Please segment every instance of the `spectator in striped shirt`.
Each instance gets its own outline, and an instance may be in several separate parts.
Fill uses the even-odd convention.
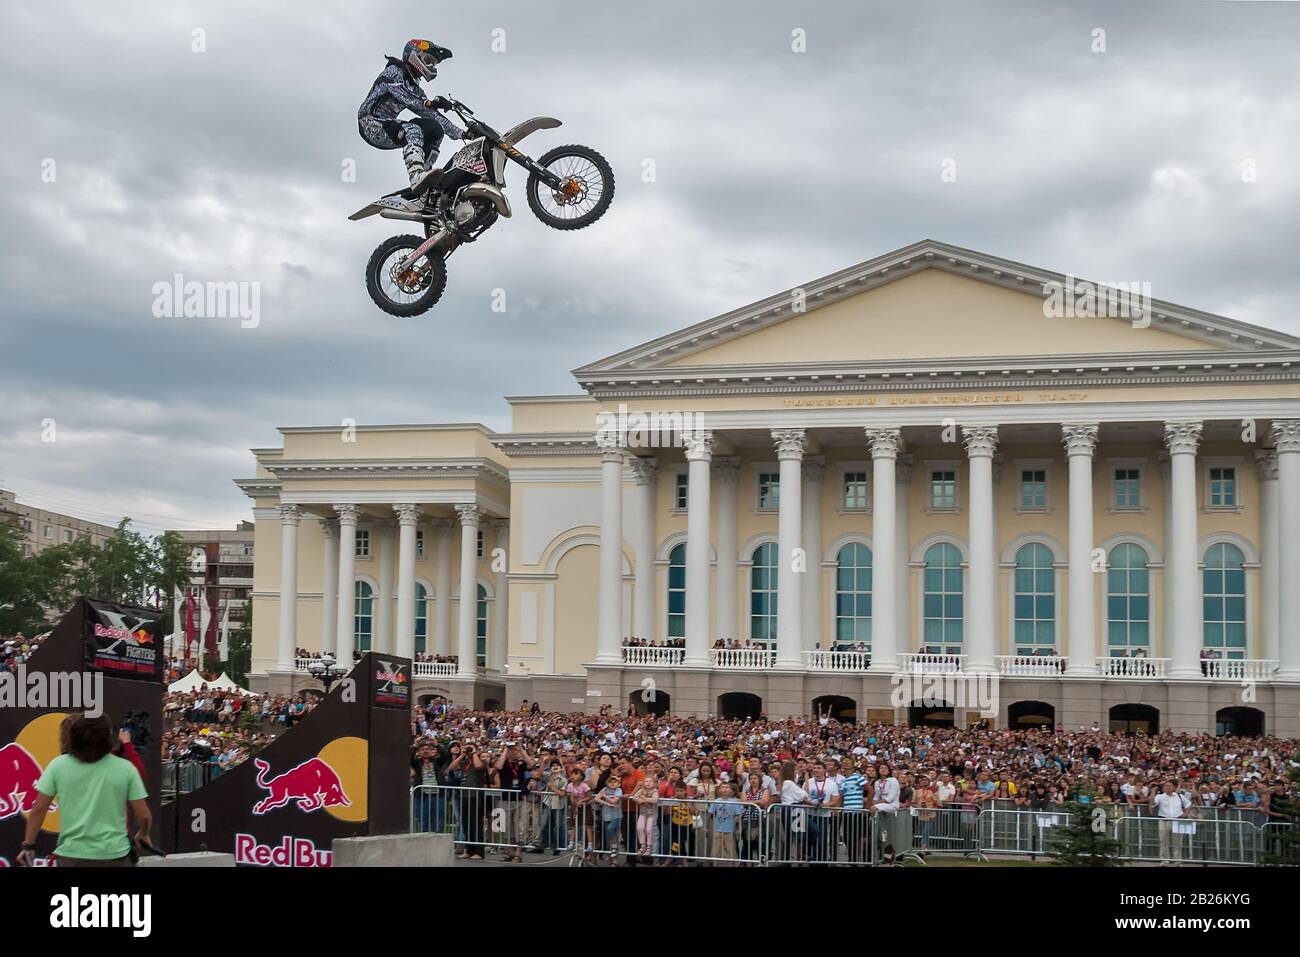
[[[842,815],[840,838],[846,846],[848,860],[852,863],[868,860],[867,816],[864,812],[865,806],[865,793],[869,783],[850,756],[841,761],[840,786],[842,807],[846,813]]]

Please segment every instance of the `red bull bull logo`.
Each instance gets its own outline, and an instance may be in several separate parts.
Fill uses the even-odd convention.
[[[0,821],[17,814],[30,812],[37,796],[36,783],[42,772],[41,765],[25,748],[15,742],[0,747]]]
[[[277,776],[268,779],[270,764],[260,758],[254,760],[258,770],[256,784],[268,792],[267,796],[255,804],[252,810],[253,814],[260,815],[294,802],[299,810],[308,813],[324,808],[335,807],[350,807],[352,803],[345,790],[341,778],[332,766],[318,757],[314,757]]]

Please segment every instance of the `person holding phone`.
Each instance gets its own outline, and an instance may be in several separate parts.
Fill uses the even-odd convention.
[[[37,837],[52,805],[57,801],[60,815],[59,837],[54,854],[57,867],[135,867],[139,846],[148,846],[152,816],[146,800],[147,793],[140,774],[131,762],[112,753],[114,745],[113,725],[107,716],[74,718],[67,726],[67,750],[49,763],[36,783],[37,797],[29,815],[19,863],[29,866],[33,863]],[[134,839],[128,834],[126,811],[128,806],[138,826]]]

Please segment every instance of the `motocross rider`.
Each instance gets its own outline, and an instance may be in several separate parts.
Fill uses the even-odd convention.
[[[410,184],[409,191],[382,201],[387,205],[409,212],[421,212],[425,205],[425,187],[432,185],[439,170],[434,167],[444,134],[453,139],[462,139],[467,134],[438,112],[450,105],[444,97],[426,99],[419,84],[420,80],[432,81],[437,75],[437,64],[452,57],[452,51],[424,39],[412,39],[405,44],[401,59],[387,57],[387,65],[376,79],[358,111],[358,131],[368,144],[382,150],[401,149]],[[404,109],[416,115],[414,119],[397,120]]]

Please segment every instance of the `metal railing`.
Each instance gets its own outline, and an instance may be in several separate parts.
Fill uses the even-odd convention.
[[[638,804],[620,798],[615,807],[590,799],[577,808],[578,864],[599,865],[629,862],[674,866],[707,864],[713,866],[756,866],[765,863],[768,844],[765,818],[759,805],[738,800],[663,798],[652,804]]]
[[[1027,809],[1007,807],[1008,801],[880,810],[776,804],[764,808],[755,802],[662,798],[648,808],[622,797],[614,810],[589,797],[576,805],[566,796],[543,792],[422,785],[410,789],[412,832],[450,833],[461,856],[476,860],[491,851],[508,856],[526,851],[568,855],[571,866],[640,862],[666,866],[872,866],[924,861],[929,855],[1052,857],[1056,834],[1072,817],[1060,808]],[[1173,822],[1150,815],[1147,809],[1098,804],[1106,810],[1105,825],[1120,845],[1118,859],[1128,862],[1197,865],[1261,865],[1283,850],[1282,834],[1295,826],[1284,822],[1263,823],[1259,812],[1233,808],[1197,808],[1194,815]],[[199,786],[205,764],[179,764],[182,791]],[[165,767],[164,790],[175,778],[177,762]]]
[[[526,850],[551,851],[556,854],[573,849],[573,809],[567,799],[559,795],[512,790],[421,785],[412,788],[410,794],[411,832],[416,833],[448,833],[453,835],[453,843],[470,859],[481,858],[487,848],[519,852]]]
[[[1056,677],[1064,673],[1066,666],[1066,659],[1062,656],[1053,655],[1047,656],[1014,655],[997,657],[999,675],[1006,676]]]
[[[713,667],[746,670],[764,670],[774,668],[776,656],[776,648],[719,649],[710,649],[710,659]]]
[[[622,651],[622,662],[629,665],[644,666],[678,666],[683,663],[685,656],[685,648],[650,646],[623,646]]]
[[[899,671],[903,673],[924,674],[957,674],[962,672],[965,654],[901,653],[899,657]]]
[[[1158,862],[1165,864],[1259,864],[1262,841],[1260,829],[1246,822],[1196,818],[1172,820],[1142,816],[1125,816],[1115,822],[1115,836],[1121,845],[1121,857],[1131,861]]]
[[[189,793],[208,783],[221,772],[209,761],[162,761],[162,790],[163,794]]]
[[[805,668],[810,671],[866,672],[871,664],[870,652],[844,650],[836,650],[822,651],[804,651]]]

